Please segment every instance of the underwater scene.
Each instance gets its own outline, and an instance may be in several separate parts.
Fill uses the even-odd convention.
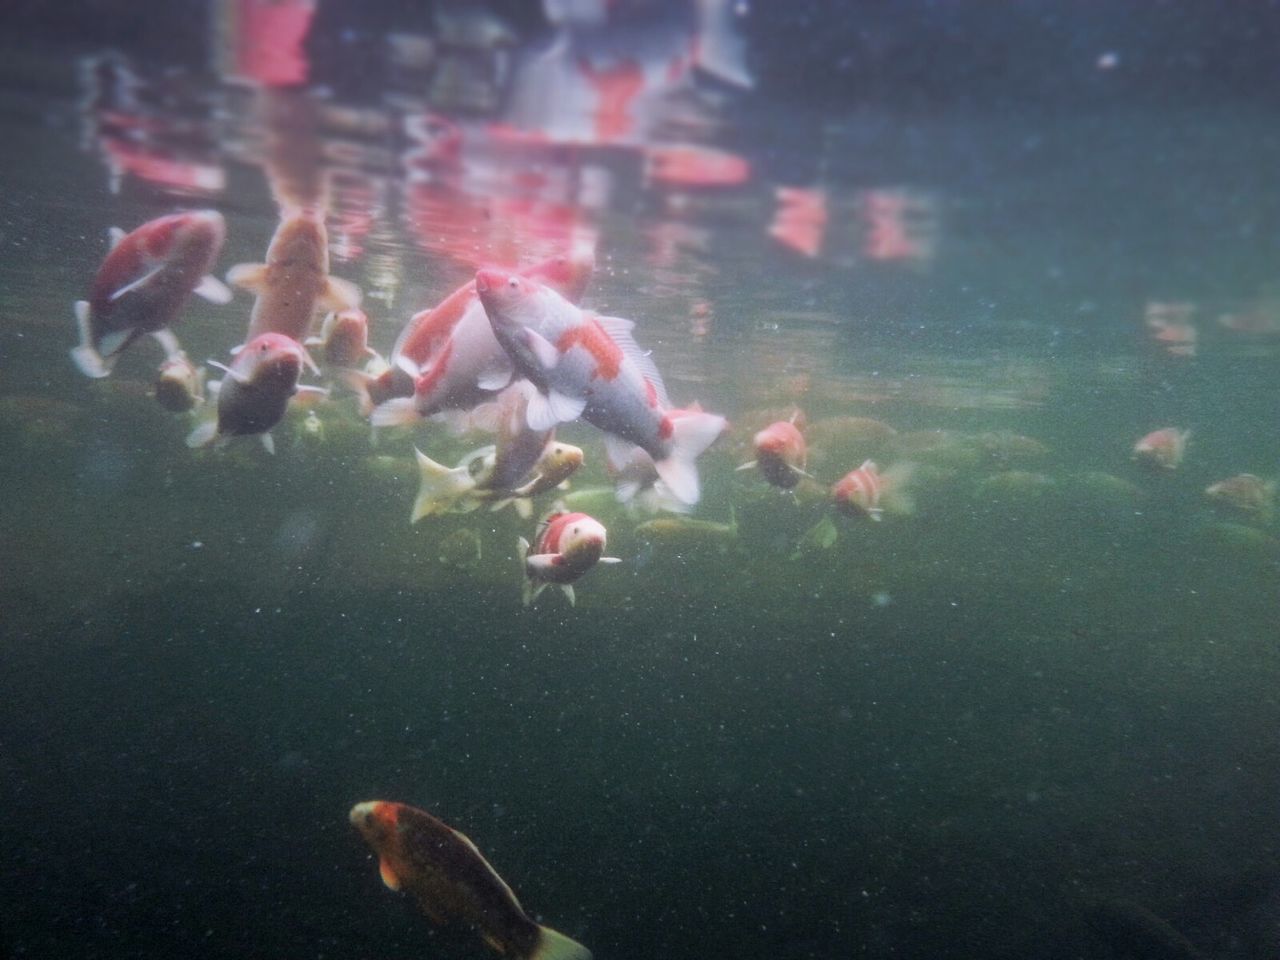
[[[1280,5],[632,0],[353,3],[336,0],[20,1],[0,12],[4,198],[0,250],[0,958],[605,958],[1271,960],[1280,957],[1280,107],[1274,72]]]

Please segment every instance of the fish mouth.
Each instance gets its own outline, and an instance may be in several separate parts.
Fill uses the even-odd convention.
[[[358,828],[364,828],[375,817],[379,801],[358,802],[349,812],[349,823]]]

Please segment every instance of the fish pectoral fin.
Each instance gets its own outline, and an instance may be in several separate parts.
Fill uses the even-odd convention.
[[[735,468],[736,471],[743,471],[757,467],[757,461],[753,460],[752,461],[746,462],[740,465]]]
[[[529,554],[524,557],[526,569],[536,573],[552,569],[555,566],[556,554]]]
[[[560,584],[560,587],[563,593],[566,597],[571,607],[576,607],[576,595],[573,586],[570,584]]]
[[[350,281],[335,277],[329,277],[324,290],[320,298],[320,305],[323,309],[337,311],[357,308],[360,304],[362,295],[359,287]]]
[[[207,364],[221,371],[232,379],[242,384],[246,384],[250,382],[249,378],[243,374],[220,362],[212,359],[207,359]]]
[[[483,390],[499,391],[509,385],[514,375],[514,367],[509,357],[505,353],[500,357],[494,357],[477,378],[477,386]]]
[[[162,328],[152,333],[153,338],[157,341],[165,352],[167,358],[171,360],[179,359],[185,355],[177,338],[168,328]]]
[[[495,936],[482,931],[481,936],[484,942],[496,952],[502,955],[507,953],[506,947]]]
[[[194,289],[194,293],[207,301],[217,304],[225,304],[230,302],[233,296],[232,292],[228,286],[212,275],[204,275]]]
[[[527,960],[592,960],[592,954],[587,948],[566,936],[548,927],[542,926],[539,930],[538,942],[533,951],[528,954]]]
[[[199,424],[188,436],[185,441],[187,446],[192,449],[206,446],[213,441],[217,433],[217,423],[216,418],[210,418]]]
[[[382,881],[387,888],[393,891],[399,891],[401,888],[401,882],[386,858],[380,858],[379,863],[379,874]]]
[[[600,557],[597,562],[603,564],[614,564],[623,562],[621,558],[613,557],[609,557]]]
[[[240,288],[256,295],[266,289],[267,269],[266,263],[241,263],[230,268],[226,275],[226,281],[231,286]]]
[[[165,268],[163,263],[146,272],[140,277],[113,292],[109,295],[108,299],[113,302],[119,299],[125,295],[144,286]]]
[[[126,231],[116,226],[108,227],[108,235],[109,249],[114,249],[127,235]]]
[[[269,432],[265,432],[259,435],[261,444],[268,454],[274,455],[276,451],[274,441],[271,434]]]
[[[560,357],[560,353],[553,344],[535,330],[525,327],[523,333],[526,345],[533,356],[541,367],[546,370],[553,370],[558,364]]]

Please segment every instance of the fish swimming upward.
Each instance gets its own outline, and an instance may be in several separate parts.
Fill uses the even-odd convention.
[[[181,351],[170,330],[193,291],[215,303],[228,303],[231,293],[221,282],[208,275],[222,247],[226,231],[224,217],[215,210],[182,212],[149,221],[128,234],[115,228],[111,232],[113,246],[94,277],[89,299],[74,304],[81,342],[70,353],[81,373],[94,378],[106,377],[120,354],[138,338],[146,334],[154,335],[171,358]]]
[[[317,390],[311,387],[299,387],[298,382],[304,364],[315,371],[315,365],[301,345],[285,336],[271,333],[258,336],[238,351],[230,367],[209,361],[226,373],[217,388],[216,415],[197,426],[187,438],[187,445],[192,448],[205,446],[216,440],[224,441],[235,436],[259,436],[268,452],[274,453],[274,444],[269,432],[283,417],[291,398],[301,390]]]
[[[317,315],[328,311],[342,311],[358,308],[361,298],[359,289],[353,283],[330,276],[327,232],[322,221],[307,213],[296,213],[281,220],[270,242],[265,264],[237,264],[226,274],[229,283],[256,295],[245,343],[267,332],[281,334],[300,343],[307,338]]]
[[[519,371],[538,388],[528,405],[528,423],[535,430],[580,417],[614,437],[640,447],[652,457],[657,473],[676,497],[688,505],[696,503],[701,495],[695,460],[728,425],[723,417],[710,413],[685,411],[678,416],[672,408],[653,358],[636,344],[631,332],[634,325],[628,320],[601,316],[579,309],[549,287],[509,271],[483,269],[477,272],[476,286],[496,337]]]
[[[473,279],[457,288],[437,306],[414,315],[401,332],[390,355],[391,369],[377,378],[357,376],[352,385],[367,398],[369,407],[375,408],[373,423],[379,426],[406,424],[444,409],[465,409],[483,401],[508,384],[513,377],[513,365],[493,333]],[[521,270],[519,274],[545,284],[573,301],[580,298],[594,270],[594,257],[588,250],[577,254],[552,258]]]
[[[382,801],[357,803],[350,812],[349,819],[379,858],[379,874],[387,888],[408,893],[431,920],[441,926],[459,922],[469,925],[495,951],[514,960],[590,960],[591,952],[573,940],[530,919],[507,884],[497,874],[470,839],[424,811],[404,804]]]

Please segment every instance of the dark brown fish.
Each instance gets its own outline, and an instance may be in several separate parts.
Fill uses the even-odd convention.
[[[348,818],[378,855],[381,879],[391,889],[409,893],[432,921],[443,926],[457,920],[470,925],[497,953],[522,960],[590,960],[592,954],[585,947],[549,928],[540,926],[528,917],[505,882],[496,873],[470,839],[424,811],[407,805],[383,801],[368,801],[353,807]]]

